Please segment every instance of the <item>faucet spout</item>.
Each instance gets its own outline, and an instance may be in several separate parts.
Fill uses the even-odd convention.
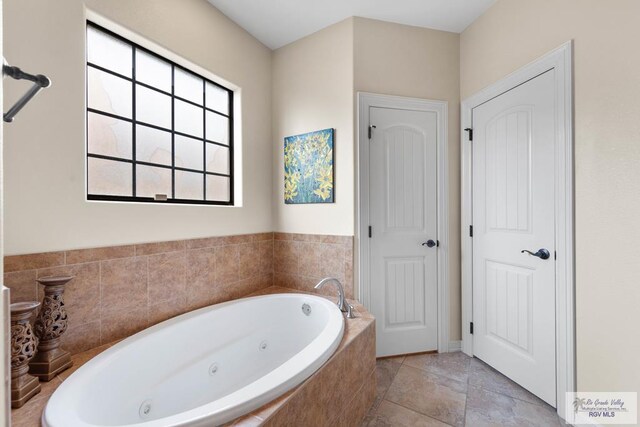
[[[355,317],[352,312],[353,307],[347,302],[345,296],[344,289],[340,281],[336,278],[328,277],[323,279],[315,285],[314,289],[321,289],[326,283],[332,282],[336,284],[338,291],[338,300],[336,304],[341,311],[347,313],[347,317],[351,318]]]

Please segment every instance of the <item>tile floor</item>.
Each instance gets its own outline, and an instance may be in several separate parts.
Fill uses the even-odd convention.
[[[565,425],[550,406],[478,359],[469,357],[462,352],[453,353],[416,355],[382,359],[377,360],[377,392],[376,399],[362,425],[368,427],[442,427],[451,426],[462,427],[505,426],[556,427]]]

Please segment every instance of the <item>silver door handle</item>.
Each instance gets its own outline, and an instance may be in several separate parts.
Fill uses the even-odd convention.
[[[435,241],[431,239],[430,239],[427,241],[422,243],[422,246],[426,246],[430,248],[432,248],[436,246],[439,246],[439,241]]]
[[[532,256],[538,257],[543,260],[549,259],[550,257],[550,252],[546,249],[542,248],[535,252],[535,253],[531,251],[527,250],[522,250],[521,253],[527,253]]]

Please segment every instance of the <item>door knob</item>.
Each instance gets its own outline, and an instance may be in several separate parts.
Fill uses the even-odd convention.
[[[541,259],[545,260],[550,258],[550,252],[546,249],[542,248],[535,252],[535,253],[531,251],[527,250],[522,250],[521,253],[527,253],[530,255],[541,258]]]
[[[426,242],[422,243],[422,246],[426,246],[430,248],[432,248],[436,246],[439,246],[439,241],[435,241],[431,239],[430,239]]]

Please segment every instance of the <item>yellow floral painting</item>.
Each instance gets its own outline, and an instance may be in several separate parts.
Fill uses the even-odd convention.
[[[334,129],[326,129],[285,138],[284,149],[285,183],[284,196],[286,204],[329,203],[334,203]]]

